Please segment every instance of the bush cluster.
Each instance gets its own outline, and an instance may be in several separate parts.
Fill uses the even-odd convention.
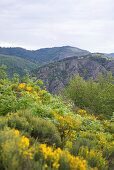
[[[110,120],[100,119],[94,115],[87,113],[84,109],[80,109],[74,113],[73,113],[71,109],[73,104],[68,101],[63,101],[62,96],[56,96],[54,97],[50,94],[44,89],[41,89],[42,81],[38,80],[34,78],[30,78],[28,74],[20,82],[19,77],[15,75],[12,81],[8,80],[5,73],[4,73],[0,80],[0,169],[7,170],[21,170],[25,169],[30,170],[44,169],[51,170],[64,170],[105,170],[112,169],[112,159],[114,151],[113,132],[113,118]]]
[[[97,77],[97,82],[96,82],[91,79],[90,80],[86,82],[83,78],[78,75],[77,75],[71,80],[69,84],[64,91],[64,96],[68,98],[72,99],[76,106],[80,107],[81,109],[85,109],[89,111],[91,113],[93,113],[101,119],[105,118],[106,119],[110,119],[113,113],[114,109],[113,101],[114,81],[111,71],[105,74],[107,75],[102,75],[100,72],[98,76]]]

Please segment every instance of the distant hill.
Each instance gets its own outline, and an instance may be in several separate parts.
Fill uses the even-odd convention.
[[[79,73],[80,76],[84,77],[85,80],[94,79],[96,82],[96,77],[98,74],[100,72],[104,74],[108,71],[111,71],[113,74],[114,76],[114,69],[113,64],[114,66],[114,60],[107,57],[103,54],[97,53],[92,53],[94,54],[89,54],[85,56],[77,57],[77,56],[66,58],[57,62],[51,63],[34,70],[34,74],[37,76],[38,80],[39,78],[43,80],[44,82],[44,84],[49,91],[54,94],[61,89],[62,89],[66,86],[69,81],[74,75]]]
[[[25,74],[24,69],[27,69],[28,71],[32,71],[31,70],[36,68],[36,64],[32,63],[29,61],[25,60],[25,59],[14,56],[12,56],[0,54],[0,66],[3,64],[7,66],[7,67],[6,71],[9,77],[12,77],[14,73],[18,73],[21,77],[22,76]]]
[[[0,54],[15,56],[22,58],[23,58],[32,62],[38,65],[39,66],[56,61],[69,57],[74,56],[80,56],[89,54],[91,52],[74,47],[68,46],[64,46],[62,47],[45,48],[44,48],[37,50],[28,50],[21,48],[17,47],[13,48],[1,48],[0,46]]]
[[[108,54],[104,54],[107,56],[111,58],[114,58],[114,53],[110,53]]]

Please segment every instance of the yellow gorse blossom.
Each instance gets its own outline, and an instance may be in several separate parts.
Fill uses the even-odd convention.
[[[39,148],[41,153],[43,153],[43,154],[45,160],[50,160],[52,164],[53,167],[58,168],[59,168],[60,164],[59,162],[61,158],[66,162],[70,163],[69,164],[69,168],[72,170],[78,169],[82,170],[86,170],[87,165],[86,160],[81,159],[83,158],[76,157],[70,154],[70,153],[67,149],[65,150],[64,151],[59,148],[58,148],[55,150],[54,151],[51,147],[47,147],[46,144],[40,144]],[[46,163],[46,167],[47,169],[47,165]]]
[[[18,130],[14,130],[15,137],[16,136],[20,135],[19,134],[19,131]]]
[[[33,154],[29,151],[24,151],[23,154],[25,158],[30,157],[28,158],[33,159]]]
[[[45,168],[49,167],[47,166],[49,165],[45,164]]]
[[[25,87],[25,83],[21,83],[19,86],[19,88],[24,89]]]
[[[79,129],[79,128],[81,124],[81,120],[76,119],[76,120],[72,117],[68,115],[62,116],[59,115],[55,113],[56,114],[54,114],[59,123],[57,125],[62,136],[62,137],[66,137],[70,139],[68,140],[73,140],[75,136],[76,130]]]
[[[87,147],[85,149],[83,146],[80,148],[79,155],[83,156],[84,154],[84,158],[87,160],[96,160],[97,158],[98,162],[97,163],[97,167],[98,167],[102,165],[104,165],[105,168],[107,164],[107,162],[105,160],[102,156],[102,152],[97,150],[94,148],[93,148],[89,150]]]
[[[26,89],[27,91],[31,91],[32,89],[32,87],[27,86]]]
[[[20,146],[24,148],[29,146],[29,139],[27,137],[23,136],[21,137]]]
[[[86,111],[81,109],[77,111],[79,112],[77,113],[82,114],[86,114]]]
[[[72,142],[71,141],[67,141],[66,143],[66,147],[71,148],[72,148]]]
[[[9,160],[11,157],[10,164],[10,168],[8,167],[8,169],[14,169],[13,168],[14,166],[18,166],[20,162],[19,163],[18,157],[20,157],[21,156],[23,160],[26,159],[33,159],[33,154],[31,148],[29,150],[29,139],[24,136],[21,136],[18,130],[7,128],[6,129],[0,132],[0,135],[4,140],[2,144],[0,143],[2,150],[2,160],[6,162],[4,163],[8,165],[7,166],[9,166]]]

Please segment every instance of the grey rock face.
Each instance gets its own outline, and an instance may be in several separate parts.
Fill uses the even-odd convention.
[[[82,58],[78,57],[72,57],[62,60],[58,62],[52,63],[37,69],[36,71],[36,75],[38,79],[42,79],[44,82],[44,86],[53,94],[57,93],[57,92],[62,90],[68,83],[72,77],[78,74],[86,80],[93,79],[96,81],[97,80],[96,77],[100,71],[103,75],[104,74],[108,71],[111,71],[114,75],[114,60],[103,59],[99,57],[96,58],[89,54]]]

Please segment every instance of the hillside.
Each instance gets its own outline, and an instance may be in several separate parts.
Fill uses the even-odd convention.
[[[0,170],[110,170],[114,169],[113,165],[114,145],[114,137],[113,133],[114,127],[114,115],[112,118],[112,113],[109,120],[101,119],[100,114],[96,117],[93,113],[89,114],[86,110],[78,109],[73,112],[72,108],[74,104],[68,101],[70,100],[63,100],[62,96],[57,96],[53,97],[50,93],[40,87],[43,82],[32,79],[22,80],[18,81],[18,79],[12,82],[8,79],[3,77],[4,79],[0,78]],[[106,90],[105,94],[107,99],[112,92],[110,90]],[[3,69],[0,69],[0,75],[1,73],[5,74]],[[102,94],[98,97],[102,100]],[[97,95],[96,91],[94,95]],[[90,94],[90,91],[87,92]]]
[[[69,57],[76,56],[80,56],[89,54],[91,52],[89,52],[85,50],[80,49],[75,47],[68,46],[65,46],[61,47],[47,48],[38,50],[35,52],[39,55],[37,56],[40,56],[40,61],[38,61],[42,64],[50,63],[56,61]]]
[[[111,71],[113,74],[114,76],[114,70],[113,66],[114,64],[114,60],[112,59],[110,59],[102,54],[96,53],[92,54],[90,54],[85,56],[77,57],[76,56],[61,60],[57,62],[51,63],[34,70],[34,74],[37,76],[38,80],[39,78],[44,81],[44,84],[49,91],[54,94],[61,89],[63,89],[69,81],[74,75],[79,73],[80,76],[84,77],[85,80],[92,79],[96,80],[96,75],[100,72],[104,74],[108,71]]]
[[[3,64],[7,66],[6,73],[7,71],[8,77],[12,77],[14,73],[18,73],[21,77],[22,76],[25,74],[24,69],[27,69],[28,71],[32,71],[31,70],[36,68],[36,64],[33,63],[22,58],[16,57],[17,56],[12,56],[0,54],[0,66]]]
[[[37,50],[28,50],[21,48],[17,47],[13,48],[0,48],[0,54],[3,54],[7,55],[16,56],[22,58],[23,58],[32,62],[38,65],[39,66],[52,62],[57,61],[61,59],[66,58],[72,56],[79,56],[88,54],[91,52],[74,47],[67,46],[63,46],[63,47],[44,48]]]

